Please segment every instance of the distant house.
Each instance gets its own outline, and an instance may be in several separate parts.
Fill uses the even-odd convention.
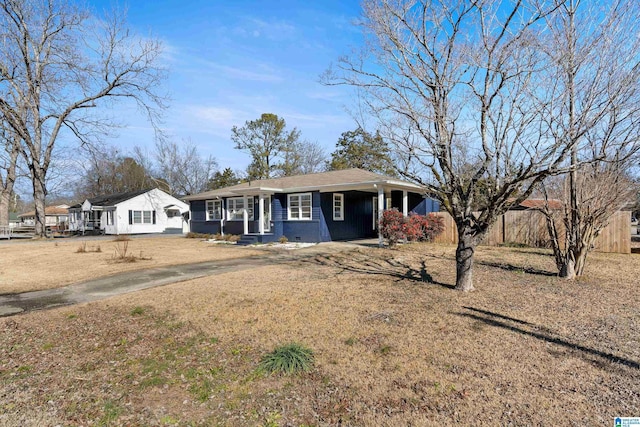
[[[283,235],[290,241],[319,242],[374,237],[378,236],[378,213],[385,209],[396,208],[405,214],[412,211],[422,214],[438,211],[439,204],[426,196],[424,188],[414,183],[359,169],[349,169],[327,172],[253,181],[185,197],[190,204],[190,228],[192,232],[209,233],[224,233],[242,235],[241,243],[277,241]]]
[[[9,228],[12,229],[16,227],[20,224],[20,219],[16,213],[12,212],[10,212],[9,215]]]
[[[519,204],[510,208],[510,210],[539,210],[544,209],[546,205],[551,210],[559,210],[564,208],[564,204],[561,200],[553,199],[545,200],[547,199],[538,199],[532,198],[530,199],[526,199]]]
[[[51,230],[62,230],[66,229],[68,222],[68,205],[58,205],[56,206],[50,206],[45,208],[45,227]],[[19,225],[31,227],[35,225],[35,210],[18,215],[20,221]]]
[[[137,191],[100,196],[88,199],[69,208],[69,230],[76,232],[86,232],[90,231],[113,235],[126,234],[169,233],[182,233],[188,231],[188,224],[182,215],[188,213],[189,207],[186,203],[156,188]]]

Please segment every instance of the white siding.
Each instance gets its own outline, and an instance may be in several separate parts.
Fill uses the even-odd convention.
[[[129,234],[152,233],[161,233],[167,228],[182,228],[185,232],[184,222],[181,217],[175,218],[167,218],[165,207],[171,205],[179,207],[181,213],[187,212],[189,208],[187,204],[157,189],[152,190],[116,205],[116,210],[114,214],[114,226],[104,226],[105,234]],[[129,224],[129,211],[156,211],[156,224]],[[102,224],[106,224],[106,213],[103,212],[103,220]]]

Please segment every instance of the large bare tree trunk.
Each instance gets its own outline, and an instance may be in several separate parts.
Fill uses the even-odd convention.
[[[33,168],[32,171],[33,175],[32,180],[35,211],[35,238],[43,238],[47,237],[46,230],[46,215],[45,211],[46,207],[46,195],[47,193],[45,181],[45,174],[38,168]]]
[[[468,230],[462,229],[462,232],[459,231],[459,239],[456,251],[456,284],[455,289],[466,292],[474,290],[473,281],[473,261],[475,250],[475,240]]]
[[[456,221],[458,233],[458,243],[456,251],[456,284],[455,289],[466,292],[474,290],[473,281],[473,268],[475,249],[486,232],[481,229],[477,229],[470,226],[468,218]]]
[[[20,142],[15,135],[13,138],[4,140],[7,145],[8,143],[7,150],[9,154],[5,168],[5,179],[0,174],[0,226],[9,226],[9,221],[10,199],[12,194],[17,174],[17,162],[19,154]]]
[[[5,189],[0,189],[0,227],[7,227],[9,224],[10,196],[11,196],[10,192]]]

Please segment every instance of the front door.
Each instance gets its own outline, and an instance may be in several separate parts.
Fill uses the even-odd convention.
[[[266,196],[264,199],[263,215],[264,227],[264,231],[266,232],[270,232],[271,214],[271,196]]]

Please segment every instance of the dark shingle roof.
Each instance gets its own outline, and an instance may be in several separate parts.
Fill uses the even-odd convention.
[[[137,196],[146,193],[152,189],[146,189],[133,191],[100,196],[95,196],[97,197],[87,199],[91,204],[93,206],[113,206],[124,201],[128,200]],[[75,205],[71,206],[71,208],[79,208],[83,205],[80,203]]]

